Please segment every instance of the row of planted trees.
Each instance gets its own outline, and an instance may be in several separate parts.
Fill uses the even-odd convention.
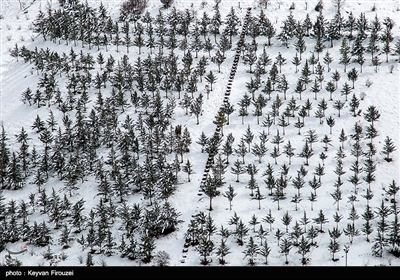
[[[202,212],[192,216],[185,234],[185,248],[193,247],[199,255],[201,264],[206,265],[211,264],[216,257],[220,265],[230,264],[229,255],[240,250],[248,265],[267,264],[270,257],[284,256],[284,263],[289,264],[289,255],[299,254],[299,264],[306,265],[312,261],[312,251],[321,246],[330,252],[333,261],[338,261],[337,254],[342,248],[345,252],[346,259],[354,240],[363,235],[365,241],[370,242],[370,237],[376,228],[377,234],[372,241],[371,251],[374,256],[382,257],[385,249],[397,257],[399,248],[398,214],[395,196],[399,189],[395,181],[387,186],[386,195],[391,202],[389,207],[382,199],[380,206],[374,208],[367,205],[361,214],[362,224],[360,220],[360,215],[353,204],[346,218],[349,222],[345,226],[343,221],[344,215],[337,211],[333,214],[331,222],[322,209],[311,218],[306,210],[296,221],[287,209],[281,216],[274,216],[270,208],[266,215],[262,217],[253,214],[248,221],[244,221],[235,211],[226,224],[216,225],[209,211],[208,215]],[[325,240],[330,240],[322,243],[321,236],[326,236]],[[344,235],[348,238],[347,242],[343,239]],[[332,227],[326,226],[326,224],[333,225]]]
[[[318,25],[325,21],[321,12],[316,24],[307,31],[305,22],[288,24],[293,17],[289,15],[287,25],[300,38],[294,43],[296,55],[292,62],[296,67],[302,64],[301,55],[306,49],[304,38],[310,36],[319,39],[319,48],[314,49],[311,58],[305,60],[297,83],[292,90],[286,77],[290,74],[283,66],[288,63],[280,52],[274,62],[265,51],[270,44],[259,32],[259,25],[250,22],[248,35],[253,40],[242,48],[244,65],[248,65],[248,73],[252,74],[242,97],[237,104],[239,108],[236,112],[234,106],[227,101],[215,117],[214,124],[221,126],[221,137],[216,136],[210,137],[202,133],[197,142],[204,152],[215,154],[214,163],[202,190],[209,199],[208,211],[215,210],[211,202],[222,195],[229,201],[229,210],[239,210],[233,202],[237,196],[243,197],[245,189],[249,189],[250,199],[258,201],[258,210],[263,209],[260,202],[270,197],[277,205],[277,217],[281,217],[285,230],[277,229],[274,237],[271,226],[275,220],[270,213],[262,220],[270,224],[269,232],[261,226],[257,232],[255,225],[261,224],[257,215],[253,215],[248,225],[254,226],[253,236],[240,219],[228,223],[237,227],[228,231],[222,224],[219,232],[212,224],[212,212],[207,216],[200,212],[201,220],[196,217],[190,222],[185,247],[193,245],[199,254],[201,263],[205,265],[211,262],[214,255],[222,265],[226,263],[224,257],[236,251],[235,242],[226,242],[226,237],[233,236],[239,246],[247,245],[242,252],[250,265],[257,263],[261,256],[265,258],[264,263],[268,263],[271,247],[278,245],[275,251],[285,256],[287,264],[289,251],[295,248],[301,257],[301,263],[306,264],[310,261],[310,248],[316,245],[314,238],[324,231],[321,226],[328,222],[322,210],[314,221],[320,229],[300,230],[300,225],[306,226],[309,222],[306,211],[302,220],[296,221],[292,232],[287,232],[293,217],[287,212],[283,213],[280,204],[290,196],[294,211],[298,211],[300,203],[306,199],[310,201],[310,210],[314,211],[318,188],[326,190],[328,185],[333,185],[328,194],[336,208],[333,216],[334,226],[328,230],[329,234],[324,240],[324,245],[332,255],[334,261],[338,260],[335,256],[343,247],[340,241],[344,235],[348,237],[350,244],[363,233],[367,242],[371,241],[370,235],[375,234],[371,250],[374,256],[382,257],[386,251],[398,256],[398,214],[395,197],[399,188],[394,180],[384,188],[385,200],[370,206],[375,192],[372,186],[376,179],[377,161],[383,158],[388,162],[392,161],[391,155],[396,149],[391,137],[387,135],[379,151],[383,157],[378,157],[374,140],[379,134],[375,125],[381,116],[376,106],[370,106],[363,112],[360,106],[364,96],[357,97],[353,92],[359,73],[354,67],[348,72],[347,67],[353,61],[360,64],[360,72],[365,61],[364,53],[359,40],[366,35],[365,30],[371,30],[369,50],[374,51],[371,45],[376,44],[376,33],[380,25],[377,16],[371,23],[371,28],[365,28],[365,15],[361,14],[354,29],[345,29],[349,34],[341,34],[338,39],[343,38],[339,51],[341,56],[338,62],[343,65],[348,81],[344,83],[341,93],[345,99],[333,97],[341,77],[339,70],[332,70],[332,79],[326,83],[325,90],[330,94],[328,102],[323,98],[319,99],[315,115],[321,125],[325,122],[329,127],[329,134],[320,133],[314,129],[309,128],[303,138],[304,146],[300,149],[290,138],[295,135],[291,126],[298,129],[298,133],[315,123],[309,116],[314,104],[310,98],[302,102],[302,93],[308,94],[312,92],[316,101],[326,74],[318,55],[325,49],[321,37],[328,38],[318,33]],[[346,106],[355,120],[353,130],[341,129],[336,140],[332,141],[332,129],[335,125],[335,118],[324,113],[336,109],[338,119]],[[349,194],[347,203],[351,206],[348,215],[349,224],[340,223],[343,218],[343,210],[339,207],[344,194]],[[322,60],[330,73],[332,64],[335,60],[327,49]],[[337,179],[321,180],[326,173],[326,160],[337,165],[328,170]],[[358,206],[360,191],[364,201],[363,223],[359,222]],[[385,18],[382,38],[390,35],[392,20]],[[242,137],[230,127],[244,124],[245,119],[248,125]],[[290,161],[282,164],[279,171],[274,171],[278,158],[285,154]],[[331,142],[340,143],[335,156],[329,159]],[[372,54],[371,62],[376,73],[379,60]],[[293,91],[299,94],[299,98],[287,98],[286,93]],[[315,164],[309,161],[316,153],[322,162]],[[258,54],[257,36],[262,42],[266,41]],[[221,242],[209,238],[214,232],[221,237]],[[315,75],[314,84],[309,90],[305,87],[312,82],[311,75]],[[263,110],[269,102],[271,110],[267,113]],[[345,160],[349,151],[354,161]],[[304,189],[310,188],[310,196],[304,195]],[[368,124],[363,128],[361,115]],[[382,40],[387,50],[389,40]],[[349,245],[343,246],[347,257]],[[277,128],[275,136],[270,133],[271,129]],[[286,234],[285,242],[280,243],[280,238]],[[305,159],[301,165],[296,157]],[[347,42],[354,42],[351,50]],[[301,166],[293,173],[293,166]],[[265,235],[270,242],[262,242]],[[310,173],[310,167],[314,165],[314,172]],[[241,140],[234,145],[235,137]],[[344,179],[349,169],[352,173]],[[279,109],[286,103],[286,110]],[[276,99],[270,97],[275,91]],[[322,142],[320,147],[312,144]],[[243,243],[243,234],[248,236]],[[246,118],[250,114],[256,118]],[[349,23],[357,20],[350,18]],[[235,177],[229,176],[229,170]],[[257,133],[252,133],[251,126]],[[248,180],[243,182],[244,175]],[[242,204],[242,200],[235,202]]]
[[[204,77],[211,89],[217,78],[212,71],[205,72],[216,43],[216,34],[212,45],[208,32],[200,34],[197,21],[188,10],[181,12],[173,8],[169,14],[159,13],[156,20],[148,13],[135,19],[133,24],[127,19],[113,21],[101,3],[98,10],[76,1],[70,1],[57,10],[47,8],[47,14],[40,12],[34,24],[34,31],[60,45],[62,39],[68,44],[73,40],[69,53],[60,54],[50,48],[29,50],[26,46],[15,46],[10,55],[33,65],[39,77],[36,90],[28,87],[20,96],[23,103],[43,109],[48,107],[48,115],[38,114],[30,127],[22,127],[20,133],[10,138],[3,125],[1,143],[1,189],[16,190],[36,186],[38,190],[29,196],[30,211],[26,209],[27,201],[20,201],[24,216],[16,215],[15,201],[11,200],[1,205],[2,229],[2,251],[8,243],[22,240],[40,247],[61,245],[65,250],[77,242],[82,245],[82,250],[88,250],[88,260],[94,254],[112,255],[122,251],[121,256],[150,262],[156,239],[177,229],[180,215],[169,202],[168,198],[176,192],[180,170],[190,174],[190,165],[184,165],[184,155],[190,151],[191,139],[187,126],[173,125],[172,121],[176,105],[175,92],[185,94],[179,104],[187,113],[200,115],[203,100],[201,93],[196,99],[197,84]],[[127,54],[132,43],[149,51],[147,57],[138,56],[134,66],[129,61],[129,57],[126,53],[118,60],[110,53],[107,59],[99,48],[104,46],[106,52],[119,52],[119,27],[122,23]],[[81,199],[73,205],[68,199],[74,199],[87,180],[95,181],[99,209],[87,209]],[[200,49],[193,47],[201,34],[208,43],[208,56],[197,57]],[[226,35],[217,46],[216,59],[212,59],[219,67],[225,58],[220,51],[226,52]],[[33,224],[29,220],[29,216],[36,213],[39,205],[43,207],[39,212],[49,216],[49,221]],[[56,191],[52,188],[52,198],[48,199],[46,193],[49,189],[48,181],[54,178],[58,179],[63,188]],[[156,25],[161,40],[154,46],[152,22]],[[189,27],[195,23],[195,32],[192,43],[188,44]],[[77,41],[89,46],[88,51],[76,51]],[[163,41],[165,28],[171,29],[169,43]],[[130,204],[140,197],[144,198],[144,204]],[[124,230],[121,240],[115,236],[115,231]],[[216,24],[221,24],[220,13],[216,10]],[[175,34],[179,20],[182,24],[181,31]],[[147,33],[148,45],[143,41],[144,29]],[[98,55],[94,56],[93,44],[97,45]],[[178,53],[177,36],[182,40]],[[10,147],[14,139],[20,147]],[[175,25],[166,27],[174,17]],[[105,42],[92,40],[94,35]],[[165,47],[170,50],[170,54],[164,55]],[[58,193],[64,193],[62,204]],[[70,228],[66,221],[70,221],[75,229]],[[160,90],[165,91],[165,98],[161,96]],[[72,32],[65,32],[67,25]],[[134,33],[129,32],[131,27],[135,28]],[[179,51],[183,51],[183,56],[179,57]],[[130,35],[137,36],[131,41]],[[82,212],[91,218],[86,219]]]

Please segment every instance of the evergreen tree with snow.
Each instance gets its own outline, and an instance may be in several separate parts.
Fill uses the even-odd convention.
[[[339,63],[344,65],[344,72],[346,72],[346,68],[349,63],[350,63],[351,59],[350,52],[350,48],[346,39],[347,38],[343,38],[342,41],[339,51],[341,55],[339,62]]]
[[[380,38],[380,39],[383,43],[384,44],[382,49],[383,51],[386,55],[386,62],[388,62],[388,56],[389,54],[392,50],[391,43],[394,39],[392,32],[392,30],[394,26],[394,22],[390,17],[386,17],[383,21],[383,25],[385,26],[383,33]]]
[[[369,236],[374,230],[374,228],[371,222],[375,217],[374,211],[373,211],[371,207],[367,204],[364,211],[361,215],[362,217],[365,221],[362,225],[361,231],[366,235],[366,241],[369,242],[370,242]]]
[[[323,58],[323,61],[325,65],[326,63],[328,70],[329,73],[331,69],[330,66],[330,65],[333,61],[333,58],[328,50],[325,53],[325,54]]]
[[[225,259],[226,256],[231,253],[230,249],[229,248],[226,244],[226,241],[223,239],[221,239],[221,241],[219,245],[216,249],[216,254],[219,258],[218,259],[220,265],[224,265],[227,263]]]
[[[243,252],[245,256],[248,260],[248,264],[252,266],[255,265],[255,259],[259,253],[259,249],[258,245],[254,242],[254,240],[252,236],[250,236],[248,244],[247,243],[246,248]]]
[[[293,244],[286,238],[285,237],[282,241],[282,242],[279,247],[280,247],[280,253],[284,254],[285,256],[285,264],[289,264],[288,257],[289,254],[291,249],[292,249]]]
[[[392,138],[391,138],[388,136],[387,135],[384,141],[384,144],[382,148],[382,152],[385,156],[384,158],[387,162],[391,162],[393,160],[390,156],[396,149],[396,147],[393,142]]]

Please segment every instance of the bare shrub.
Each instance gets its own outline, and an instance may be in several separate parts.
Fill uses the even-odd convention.
[[[59,255],[59,259],[63,261],[65,261],[68,257],[68,255],[64,252],[63,252]]]

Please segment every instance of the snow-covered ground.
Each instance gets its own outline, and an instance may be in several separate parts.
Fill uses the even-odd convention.
[[[226,243],[231,252],[225,258],[228,266],[246,266],[248,261],[243,253],[251,235],[258,245],[259,241],[249,222],[254,214],[264,229],[269,229],[269,224],[261,220],[270,212],[275,219],[271,231],[266,237],[271,250],[268,260],[268,266],[285,266],[285,257],[280,251],[275,234],[277,229],[285,231],[281,218],[287,211],[292,217],[289,230],[306,215],[311,222],[306,226],[317,225],[313,220],[322,209],[329,222],[324,225],[325,233],[319,234],[316,240],[318,247],[313,246],[307,255],[310,266],[345,266],[344,245],[348,245],[347,265],[352,266],[400,266],[400,259],[385,251],[382,258],[372,256],[371,249],[377,230],[370,235],[372,242],[367,242],[364,233],[354,237],[352,244],[343,232],[339,239],[340,249],[334,256],[340,260],[334,262],[328,249],[330,238],[328,232],[336,225],[332,218],[336,211],[336,204],[331,196],[337,176],[334,172],[336,164],[335,156],[340,144],[338,137],[343,128],[347,136],[354,133],[354,125],[357,119],[364,128],[369,124],[362,116],[355,118],[350,114],[348,101],[338,117],[336,109],[332,108],[333,101],[329,101],[329,93],[323,88],[318,94],[318,99],[323,97],[328,103],[327,116],[333,116],[336,122],[331,135],[325,120],[322,125],[314,115],[318,102],[309,90],[303,91],[301,101],[294,89],[301,72],[295,73],[294,66],[291,62],[296,53],[292,40],[289,48],[284,47],[274,36],[271,47],[265,48],[273,62],[280,52],[287,60],[280,74],[285,74],[290,86],[286,100],[281,108],[282,113],[290,97],[294,96],[298,105],[303,105],[307,98],[313,102],[313,107],[300,136],[293,124],[298,118],[292,118],[283,136],[281,126],[272,125],[267,146],[269,150],[260,163],[254,155],[248,153],[245,158],[246,165],[253,162],[259,170],[256,177],[260,192],[267,197],[261,201],[259,210],[257,200],[251,199],[250,191],[247,187],[250,177],[247,173],[240,175],[240,181],[236,183],[236,175],[231,173],[231,168],[236,159],[241,157],[234,154],[230,156],[221,193],[225,193],[230,185],[234,187],[237,195],[232,202],[232,210],[229,210],[229,202],[222,194],[212,200],[213,210],[208,212],[209,200],[207,196],[198,192],[208,156],[200,151],[200,147],[196,142],[203,131],[209,137],[215,132],[214,119],[223,100],[235,51],[228,51],[228,57],[221,66],[221,73],[217,73],[217,66],[210,62],[207,69],[216,72],[218,79],[210,96],[203,106],[204,111],[197,126],[195,116],[186,116],[183,109],[176,106],[174,124],[188,127],[192,140],[189,153],[185,155],[185,161],[189,158],[194,170],[189,183],[185,173],[179,172],[177,191],[169,200],[181,215],[182,222],[177,231],[156,240],[156,251],[165,250],[170,256],[169,266],[200,266],[200,257],[192,245],[184,252],[184,236],[192,216],[201,212],[210,214],[219,232],[221,225],[233,231],[234,227],[228,223],[235,212],[250,230],[243,246],[238,246],[233,236],[229,237]],[[46,119],[49,112],[47,107],[29,106],[21,102],[21,93],[28,87],[35,89],[39,78],[32,69],[32,65],[10,56],[9,50],[17,44],[32,50],[37,47],[68,53],[72,45],[54,44],[31,32],[32,23],[40,9],[44,9],[48,2],[55,8],[59,6],[58,1],[30,1],[2,0],[0,13],[3,17],[1,21],[0,104],[0,120],[11,142],[16,144],[15,137],[23,127],[27,130],[35,146],[40,149],[42,144],[30,127],[37,114]],[[369,205],[375,209],[381,205],[382,200],[389,206],[385,189],[393,180],[400,184],[399,160],[400,94],[399,57],[391,54],[387,63],[384,53],[379,55],[382,62],[376,74],[368,53],[362,72],[355,83],[354,93],[359,97],[365,92],[365,97],[359,106],[363,113],[371,105],[375,105],[381,115],[377,124],[379,135],[373,140],[377,148],[376,161],[376,181],[372,183],[373,197]],[[275,175],[279,174],[280,167],[289,160],[284,154],[277,158],[277,166],[269,155],[275,146],[271,143],[278,129],[284,139],[283,146],[290,140],[297,156],[304,145],[304,136],[308,129],[315,129],[320,141],[327,134],[332,140],[325,163],[325,174],[312,210],[308,199],[311,189],[307,182],[312,179],[315,168],[321,161],[318,156],[325,145],[319,141],[313,144],[315,155],[311,157],[309,166],[303,166],[304,159],[294,155],[288,176],[295,177],[301,165],[306,168],[305,185],[301,190],[301,199],[296,212],[292,197],[297,191],[289,181],[287,189],[287,199],[280,201],[280,210],[269,194],[262,175],[268,163],[273,166]],[[255,136],[252,145],[259,142],[258,134],[267,129],[261,125],[264,116],[260,117],[260,125],[252,114],[253,106],[249,107],[249,116],[244,116],[244,124],[238,115],[239,103],[252,76],[241,58],[232,86],[230,102],[237,109],[230,117],[230,124],[223,127],[224,136],[230,133],[236,138],[232,147],[236,148],[249,125]],[[399,38],[400,20],[400,5],[398,1],[359,1],[347,0],[342,10],[345,19],[351,10],[356,18],[363,12],[369,21],[377,15],[380,20],[389,17],[395,21],[392,47]],[[344,216],[338,227],[342,230],[347,226],[351,205],[347,198],[353,194],[354,187],[348,180],[352,174],[350,167],[354,159],[350,153],[352,141],[348,140],[343,144],[345,153],[342,198],[339,213]],[[64,250],[57,244],[51,247],[54,254],[66,253],[67,259],[58,263],[59,266],[84,266],[87,252],[75,240],[70,248]],[[79,192],[70,198],[73,203],[85,197],[85,214],[99,203],[94,177],[90,176],[79,187]],[[326,48],[334,58],[330,72],[325,72],[324,88],[329,80],[333,71],[338,69],[341,75],[334,99],[344,100],[339,91],[348,77],[339,61],[339,51],[341,40],[336,40],[332,49],[326,41]],[[259,16],[260,8],[256,1],[235,1],[223,0],[219,5],[223,20],[233,6],[242,21],[249,6],[252,16]],[[289,14],[292,1],[270,1],[265,13],[279,33],[282,22]],[[29,245],[28,252],[18,256],[23,265],[31,266],[50,265],[41,254],[48,249]],[[115,256],[94,255],[94,265],[121,266],[152,265]],[[294,1],[296,7],[291,11],[296,20],[303,20],[307,12],[313,22],[319,14],[313,9],[318,1]],[[199,18],[205,10],[211,14],[214,1],[208,0],[203,8],[200,1],[175,0],[173,6],[180,10],[193,9]],[[358,186],[358,195],[354,205],[359,217],[354,223],[360,230],[364,221],[361,216],[366,207],[365,193],[367,185],[364,181]],[[3,190],[6,204],[10,199],[27,201],[30,193],[37,191],[37,186],[29,183],[21,190]],[[397,149],[392,155],[393,162],[385,162],[381,153],[385,137],[390,136]],[[299,266],[301,257],[294,246],[288,256],[289,266]],[[330,20],[336,11],[331,1],[326,0],[323,12],[325,19]],[[118,15],[119,1],[102,1],[111,15]],[[52,188],[61,191],[63,183],[56,178],[51,178],[44,187],[50,192]],[[158,0],[149,0],[148,10],[155,16],[163,5]],[[307,48],[302,58],[310,57],[315,39],[306,38]],[[36,213],[29,217],[30,222],[48,220],[47,216]],[[11,250],[18,250],[27,243],[20,241],[5,246]],[[132,46],[129,55],[131,63],[137,59],[138,51]],[[119,52],[111,52],[117,61],[126,53],[123,46]],[[270,111],[270,107],[278,92],[274,91],[264,111]],[[215,233],[212,238],[217,249],[222,238]],[[52,107],[56,119],[61,123],[62,112]],[[259,55],[266,38],[257,38]],[[211,256],[213,266],[219,266],[215,250]],[[78,43],[75,53],[90,51]],[[263,265],[264,257],[256,256],[256,265]],[[346,69],[355,68],[359,71],[359,64],[352,62]],[[101,1],[88,0],[89,4],[97,7]],[[115,231],[115,237],[119,243],[121,232]],[[98,50],[94,47],[90,52],[97,57]],[[6,253],[2,251],[0,255],[1,264]],[[367,79],[373,83],[370,87],[365,86]],[[21,1],[26,6],[24,12],[20,8]],[[203,91],[204,81],[198,91]],[[252,42],[248,35],[245,42]],[[138,197],[132,197],[132,201],[138,201]],[[371,11],[374,4],[377,11]],[[376,226],[378,217],[372,223]],[[299,68],[303,68],[304,58]],[[236,36],[233,43],[238,43]],[[283,238],[290,238],[287,233]]]

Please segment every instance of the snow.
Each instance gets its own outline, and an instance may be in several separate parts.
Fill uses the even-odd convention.
[[[296,211],[291,197],[297,192],[289,182],[287,189],[287,199],[280,201],[280,211],[266,189],[261,175],[269,162],[277,175],[283,163],[288,163],[288,158],[284,155],[279,156],[277,166],[269,155],[273,148],[271,141],[278,129],[282,136],[282,128],[273,124],[267,145],[269,150],[259,165],[256,157],[250,153],[245,156],[246,165],[253,162],[259,170],[256,176],[262,194],[266,196],[258,210],[258,201],[251,199],[247,184],[250,178],[248,174],[240,174],[240,182],[236,182],[236,176],[230,172],[231,164],[239,157],[234,154],[230,156],[230,163],[224,176],[226,184],[220,189],[222,194],[231,184],[238,194],[233,200],[231,211],[227,199],[221,195],[212,200],[213,210],[208,212],[209,198],[198,194],[208,155],[200,152],[200,146],[195,143],[202,132],[211,137],[215,130],[214,118],[223,101],[235,50],[221,66],[221,73],[217,73],[218,67],[210,61],[207,71],[212,70],[218,78],[210,97],[203,106],[204,111],[197,126],[195,116],[186,116],[183,109],[177,106],[175,110],[175,125],[180,124],[189,128],[192,141],[190,152],[184,156],[184,160],[190,159],[194,169],[190,183],[185,173],[179,172],[177,191],[169,200],[181,215],[178,230],[157,240],[157,251],[165,250],[171,257],[169,266],[201,266],[199,254],[190,246],[187,253],[183,253],[184,235],[192,216],[200,212],[210,213],[218,230],[222,224],[225,228],[234,229],[227,223],[235,212],[250,229],[249,233],[253,235],[249,222],[254,213],[266,230],[270,226],[261,220],[271,210],[275,220],[272,226],[273,231],[266,236],[271,249],[267,265],[284,266],[285,259],[278,246],[274,233],[278,228],[285,230],[280,218],[287,210],[293,218],[289,230],[302,218],[305,211],[310,220],[317,217],[318,211],[322,210],[330,222],[324,225],[325,233],[319,234],[316,240],[318,247],[313,247],[307,255],[310,259],[309,266],[345,266],[344,244],[350,245],[347,265],[352,266],[400,266],[400,260],[387,252],[380,258],[371,255],[372,242],[366,242],[364,233],[355,237],[352,245],[343,232],[339,240],[341,250],[334,255],[340,260],[334,263],[328,249],[330,240],[328,232],[335,224],[332,217],[337,208],[331,196],[337,176],[333,173],[336,163],[335,155],[340,144],[338,138],[342,127],[347,135],[353,134],[354,122],[358,119],[364,128],[368,124],[362,117],[352,118],[347,101],[339,119],[325,88],[318,93],[318,99],[325,98],[329,105],[326,116],[334,115],[336,123],[330,136],[326,122],[321,125],[313,114],[317,106],[313,93],[308,90],[302,93],[302,101],[293,90],[301,71],[294,73],[295,66],[290,62],[295,54],[293,41],[287,50],[274,36],[272,46],[265,48],[273,62],[280,51],[286,59],[286,64],[281,67],[290,85],[286,100],[280,111],[285,109],[287,101],[294,95],[298,105],[302,105],[308,97],[313,103],[313,107],[300,136],[293,124],[297,119],[291,118],[291,124],[285,130],[283,147],[289,139],[298,154],[304,145],[304,136],[308,129],[315,129],[319,140],[326,134],[332,138],[325,163],[325,174],[322,178],[322,187],[318,189],[318,195],[311,212],[308,196],[311,190],[307,183],[312,178],[315,167],[321,162],[317,155],[322,151],[323,142],[314,143],[315,153],[306,169],[305,186],[301,191],[302,198]],[[26,13],[20,10],[19,1],[3,0],[1,4],[1,49],[0,76],[1,80],[0,119],[9,138],[17,144],[14,137],[24,127],[39,149],[42,144],[30,127],[37,114],[46,119],[49,112],[46,107],[39,108],[23,104],[20,100],[20,94],[28,87],[35,89],[39,76],[32,72],[30,64],[11,57],[8,50],[16,45],[25,45],[30,49],[47,47],[60,53],[69,51],[71,44],[54,44],[34,35],[30,29],[38,11],[46,6],[47,0],[21,1],[27,5]],[[400,148],[399,136],[400,120],[399,100],[400,86],[398,57],[389,55],[389,63],[385,63],[385,54],[380,55],[382,63],[376,73],[366,53],[367,60],[355,84],[354,92],[359,97],[363,91],[366,95],[360,106],[364,113],[370,105],[375,105],[382,115],[376,125],[380,134],[373,140],[379,152],[375,155],[377,166],[376,181],[372,183],[374,196],[370,203],[371,208],[378,207],[386,196],[384,189],[394,180],[400,184],[399,154]],[[249,107],[250,114],[244,118],[244,125],[238,115],[238,103],[246,89],[246,83],[251,79],[241,57],[229,100],[236,110],[230,117],[230,124],[223,127],[224,136],[230,133],[236,138],[233,145],[235,149],[249,124],[255,136],[252,145],[259,142],[258,136],[266,127],[256,124],[256,117],[251,115],[253,108]],[[364,12],[368,19],[389,17],[395,20],[393,45],[399,39],[400,13],[398,1],[355,1],[347,0],[343,9],[346,13],[352,11],[355,17]],[[349,221],[348,216],[352,206],[348,200],[354,188],[347,180],[352,173],[349,169],[353,161],[350,151],[352,142],[348,139],[345,144],[344,174],[339,213],[344,216],[338,228],[343,229]],[[80,189],[71,199],[72,204],[83,197],[85,201],[85,213],[98,204],[99,198],[96,194],[96,181],[91,175],[81,184]],[[83,250],[75,240],[71,248],[63,250],[57,244],[51,247],[55,254],[66,253],[69,257],[57,265],[62,266],[84,266],[87,249]],[[283,20],[288,16],[292,1],[270,1],[266,14],[274,25],[278,33]],[[220,4],[221,19],[224,19],[232,5],[242,21],[248,7],[252,7],[252,16],[258,16],[260,9],[256,1],[240,1],[240,10],[238,1],[222,0]],[[333,48],[327,47],[334,59],[329,73],[325,71],[325,85],[334,69],[338,69],[341,74],[338,90],[334,91],[334,99],[344,99],[339,92],[347,77],[338,61],[341,40],[335,40]],[[226,243],[232,252],[226,256],[227,266],[247,266],[243,253],[249,237],[245,237],[245,246],[238,246],[231,235]],[[50,264],[41,255],[48,249],[29,245],[28,252],[17,257],[25,266],[46,266]],[[109,257],[94,255],[95,265],[120,266],[152,265],[126,259],[116,255]],[[313,22],[318,14],[314,9],[316,1],[297,1],[293,12],[294,19],[303,20],[307,12]],[[204,10],[212,12],[213,1],[209,0],[203,9],[200,5],[201,1],[175,0],[173,5],[178,9],[193,9],[200,18]],[[27,184],[21,191],[2,190],[6,200],[28,200],[29,194],[37,191],[35,184]],[[393,162],[386,162],[380,152],[386,136],[390,136],[398,149],[392,154]],[[363,222],[361,217],[367,202],[361,195],[365,193],[366,185],[363,181],[354,205],[360,218],[355,222],[360,229]],[[294,155],[288,176],[295,177],[297,171],[305,160]],[[61,193],[64,185],[57,178],[50,178],[45,187],[49,192],[53,188]],[[289,266],[300,266],[300,256],[293,247],[288,256]],[[103,1],[110,14],[117,15],[120,1]],[[332,18],[335,10],[331,2],[327,0],[323,12],[326,20]],[[152,15],[157,14],[162,5],[158,0],[150,0],[148,8]],[[309,57],[314,39],[306,38],[307,48],[298,70],[302,69],[305,58]],[[6,246],[11,250],[19,250],[26,243],[20,241]],[[49,218],[35,213],[29,219],[38,223]],[[138,54],[135,47],[131,47],[130,61],[134,62]],[[267,39],[258,38],[258,55]],[[276,96],[276,90],[263,111],[267,112]],[[117,62],[125,52],[122,47],[119,53],[112,53]],[[52,108],[56,118],[61,123],[62,112]],[[217,248],[221,238],[215,233],[212,238]],[[211,266],[220,266],[214,251]],[[78,43],[75,52],[89,51]],[[256,260],[256,265],[263,265],[263,259],[260,255]],[[97,6],[101,1],[89,0],[90,5]],[[347,67],[359,69],[359,64],[352,63]],[[54,8],[58,6],[58,1],[49,1]],[[365,84],[368,79],[374,83],[369,88]],[[4,250],[0,255],[0,263],[6,254]],[[97,57],[98,51],[94,48],[90,51]],[[204,82],[197,90],[204,92]],[[116,230],[115,237],[120,238],[121,232]],[[372,240],[376,235],[376,230],[369,236]],[[370,10],[375,3],[376,13]],[[311,222],[307,227],[317,224]],[[83,257],[83,264],[78,260]],[[392,64],[394,68],[390,74]]]

